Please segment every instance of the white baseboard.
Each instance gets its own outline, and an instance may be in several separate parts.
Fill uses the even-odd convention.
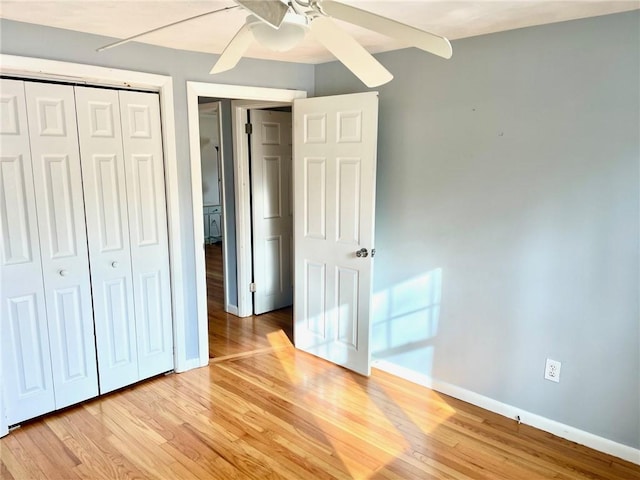
[[[225,310],[228,313],[232,314],[236,316],[240,316],[238,314],[239,311],[237,306],[231,304],[227,304]]]
[[[640,450],[581,430],[498,401],[463,388],[433,379],[427,376],[384,360],[374,360],[373,367],[447,395],[509,418],[515,419],[519,416],[521,422],[560,437],[631,462],[640,465]]]

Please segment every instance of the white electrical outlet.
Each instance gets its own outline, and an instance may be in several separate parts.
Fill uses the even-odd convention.
[[[544,379],[559,383],[560,379],[561,366],[561,362],[547,358],[546,361]]]

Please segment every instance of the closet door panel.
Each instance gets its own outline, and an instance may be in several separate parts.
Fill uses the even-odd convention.
[[[2,359],[4,396],[8,426],[56,409],[49,346],[45,299],[36,212],[36,208],[24,89],[24,82],[0,79],[0,320],[0,341]]]
[[[145,378],[173,369],[173,355],[172,319],[170,298],[168,242],[163,160],[160,121],[159,99],[157,94],[126,91],[119,91],[127,190],[132,267],[136,314],[138,355],[140,378]]]
[[[82,168],[93,295],[100,392],[105,393],[139,380],[133,286],[131,267],[126,186],[120,122],[120,109],[117,91],[76,86],[76,103],[82,162]]]
[[[56,408],[62,408],[98,395],[98,384],[88,257],[79,151],[76,123],[74,91],[72,86],[25,82],[34,180],[44,279]]]

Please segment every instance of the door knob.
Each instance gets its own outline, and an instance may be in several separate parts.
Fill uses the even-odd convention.
[[[117,261],[113,261],[111,264],[112,268],[117,268],[119,264],[118,263]]]
[[[360,258],[361,257],[367,257],[368,255],[368,250],[365,248],[361,248],[360,250],[356,251],[356,256]]]
[[[58,271],[58,274],[62,277],[66,276],[68,273],[68,271],[63,269],[62,269]]]

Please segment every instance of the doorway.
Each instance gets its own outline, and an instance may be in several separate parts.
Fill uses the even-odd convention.
[[[267,108],[267,104],[260,102],[261,109],[249,109],[247,121],[254,126],[235,133],[226,113],[237,101],[199,96],[198,101],[203,212],[202,221],[204,233],[202,240],[205,254],[208,322],[209,334],[209,357],[216,361],[265,349],[292,345],[293,320],[291,307],[293,290],[291,262],[292,215],[291,190],[291,106]],[[230,188],[225,182],[224,169],[233,163],[233,151],[227,148],[229,134],[233,135],[237,143],[247,147],[248,158],[239,159],[248,169],[250,176],[252,281],[254,303],[252,313],[259,316],[237,317],[229,306],[230,265],[238,257],[227,247],[229,232],[233,230],[233,218],[225,212],[235,212],[235,202],[224,193]],[[253,103],[244,106],[257,106]]]
[[[222,234],[224,308],[212,313],[226,321],[229,316],[237,322],[252,314],[251,309],[246,309],[246,302],[251,296],[247,265],[251,266],[251,219],[249,207],[249,165],[240,161],[240,157],[247,152],[248,147],[238,144],[231,134],[231,124],[236,128],[244,128],[244,114],[259,103],[276,102],[289,105],[294,99],[306,97],[306,92],[300,91],[187,82],[187,87],[192,183],[193,187],[202,185],[202,168],[200,151],[199,100],[206,97],[222,103],[219,113],[222,125],[220,139],[222,210],[221,220]],[[202,188],[192,188],[193,216],[195,251],[196,291],[198,310],[198,335],[199,357],[202,364],[209,361],[209,304],[207,292],[206,248],[203,244],[205,232],[203,217],[204,202]],[[252,105],[238,105],[231,109],[231,99],[248,102]]]

